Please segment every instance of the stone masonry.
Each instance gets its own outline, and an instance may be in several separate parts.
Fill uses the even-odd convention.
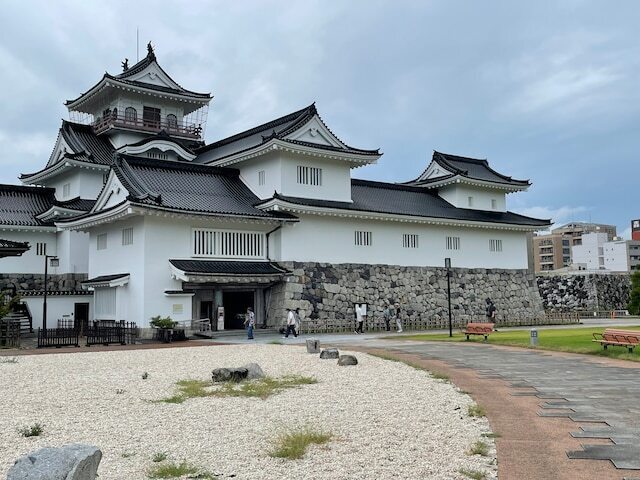
[[[411,267],[380,265],[283,262],[282,266],[293,272],[282,283],[272,288],[268,322],[272,325],[279,325],[284,318],[286,308],[300,308],[303,320],[323,320],[350,325],[354,323],[354,303],[368,303],[370,321],[381,322],[386,300],[400,303],[403,319],[416,321],[431,328],[443,328],[448,322],[446,269],[435,267]],[[498,320],[537,318],[544,315],[543,306],[536,283],[535,276],[526,270],[472,269],[454,268],[451,277],[451,298],[454,323],[460,325],[472,320],[479,321],[485,316],[485,298],[490,297],[498,307]]]
[[[584,310],[589,311],[616,310],[623,310],[627,308],[630,290],[630,275],[625,273],[616,273],[580,274],[573,273],[557,275],[540,275],[536,278],[545,309],[557,311],[569,311]]]
[[[2,290],[15,288],[18,292],[23,291],[39,291],[43,290],[44,280],[44,274],[5,273],[0,275],[0,291]],[[82,290],[80,282],[87,279],[87,274],[70,274],[52,274],[48,275],[48,287],[50,291],[77,291]]]

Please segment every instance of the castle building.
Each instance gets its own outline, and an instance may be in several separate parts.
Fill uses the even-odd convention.
[[[333,318],[349,322],[354,303],[367,303],[375,315],[390,296],[406,303],[413,315],[429,316],[441,312],[441,300],[421,295],[418,289],[439,288],[444,258],[448,258],[477,301],[490,294],[504,299],[505,309],[540,309],[540,301],[522,294],[534,290],[528,270],[527,237],[550,223],[507,211],[506,194],[525,191],[531,183],[499,174],[484,160],[434,152],[431,162],[417,178],[400,184],[353,179],[352,169],[377,162],[383,156],[378,149],[353,148],[342,140],[324,123],[314,104],[232,136],[206,145],[203,139],[210,94],[185,90],[161,68],[150,45],[146,58],[117,75],[106,74],[91,89],[66,103],[72,121],[63,121],[53,151],[43,169],[20,176],[24,186],[0,185],[0,237],[32,246],[22,257],[6,258],[0,265],[2,281],[18,283],[18,289],[36,296],[47,254],[60,259],[49,288],[59,292],[53,316],[72,313],[89,319],[134,321],[145,327],[153,315],[170,316],[175,320],[214,318],[224,308],[224,322],[212,322],[214,329],[242,328],[242,313],[253,306],[259,325],[279,325],[285,308],[301,308],[305,319]],[[519,292],[501,289],[506,279],[523,285]],[[470,303],[458,302],[461,313],[477,308]],[[37,309],[35,297],[24,297]]]

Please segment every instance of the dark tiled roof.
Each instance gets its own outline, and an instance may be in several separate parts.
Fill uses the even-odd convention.
[[[190,153],[194,153],[194,150],[202,146],[203,144],[202,142],[189,140],[178,139],[168,134],[165,130],[161,130],[159,133],[146,137],[139,141],[134,143],[128,144],[126,145],[132,147],[141,146],[154,141],[158,140],[162,140],[169,141],[176,144],[185,149]]]
[[[104,275],[85,280],[80,283],[99,283],[108,282],[129,276],[129,273],[122,273],[120,274]]]
[[[292,218],[291,216],[264,212],[253,206],[260,201],[239,178],[239,171],[235,169],[210,167],[205,165],[195,165],[179,162],[143,159],[120,154],[113,167],[116,174],[130,194],[129,200],[136,203],[190,212],[269,218]]]
[[[51,225],[37,219],[36,215],[42,213],[51,207],[55,203],[55,199],[54,195],[55,189],[50,188],[32,187],[12,185],[0,185],[0,225],[27,226],[42,226]]]
[[[170,263],[176,268],[186,273],[195,274],[230,275],[275,275],[287,273],[287,270],[281,268],[275,264],[270,262],[252,262],[230,261],[187,260],[169,259]]]
[[[299,141],[283,140],[286,136],[302,126],[318,113],[314,103],[302,109],[219,141],[214,142],[197,150],[199,157],[196,161],[202,163],[209,163],[240,152],[256,147],[274,138],[294,144],[310,146],[315,148],[368,155],[379,155],[379,150],[362,150],[347,146],[347,148],[340,148]]]
[[[47,293],[48,296],[80,296],[93,295],[93,291],[83,290],[48,290]],[[20,297],[28,297],[43,296],[43,291],[41,290],[18,290],[17,292]]]
[[[11,256],[20,256],[24,253],[30,249],[29,242],[18,242],[2,239],[0,239],[0,258]]]
[[[530,186],[529,180],[516,180],[511,177],[503,175],[497,172],[490,167],[486,159],[477,159],[448,154],[436,151],[433,152],[432,160],[447,170],[452,172],[453,176],[458,175],[472,179],[496,183],[507,184],[517,186]],[[437,177],[432,179],[422,180],[417,179],[407,184],[425,185],[446,179],[448,177]]]
[[[79,197],[70,200],[62,201],[57,201],[56,204],[57,206],[74,210],[85,211],[85,212],[91,210],[95,204],[96,200],[87,199],[83,199]]]
[[[73,158],[84,162],[102,165],[109,165],[111,161],[114,151],[114,147],[106,136],[99,136],[94,133],[93,128],[89,125],[84,125],[63,120],[59,133],[72,150],[67,156],[67,158]],[[57,164],[47,165],[44,169],[32,173],[22,174],[20,178],[27,178],[45,171],[51,168]]]
[[[487,211],[457,208],[444,200],[434,192],[417,187],[353,179],[352,184],[352,197],[353,203],[332,201],[316,200],[278,195],[274,197],[298,205],[359,211],[457,220],[532,226],[548,226],[551,221],[532,218],[509,212]]]

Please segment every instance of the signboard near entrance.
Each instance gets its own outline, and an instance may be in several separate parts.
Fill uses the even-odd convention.
[[[217,312],[217,330],[220,331],[224,330],[225,325],[224,316],[224,307],[218,307]]]

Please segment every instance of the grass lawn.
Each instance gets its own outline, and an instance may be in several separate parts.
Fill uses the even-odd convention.
[[[594,332],[601,333],[605,330],[602,326],[593,328],[551,329],[538,329],[538,349],[588,354],[633,361],[640,361],[640,347],[630,354],[626,348],[611,346],[606,350],[598,343],[592,341]],[[529,330],[519,330],[517,331],[501,331],[491,334],[488,343],[493,344],[516,346],[530,348],[530,334]],[[402,337],[403,340],[426,341],[446,341],[463,342],[467,340],[464,334],[457,332],[451,338],[446,334],[421,334]],[[483,336],[471,336],[470,342],[483,342]],[[640,330],[640,327],[609,327],[627,330]],[[397,340],[396,336],[387,338]]]

